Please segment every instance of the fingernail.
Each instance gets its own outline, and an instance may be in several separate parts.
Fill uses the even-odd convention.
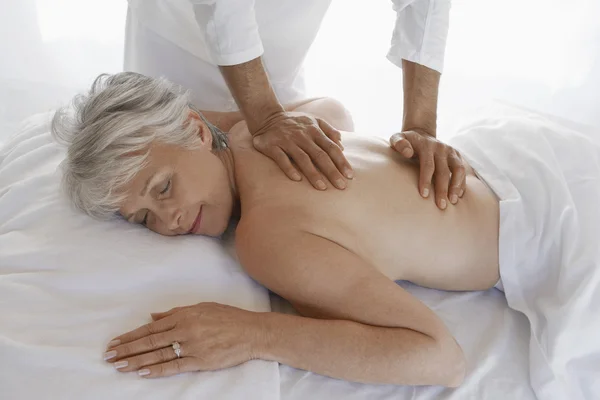
[[[336,186],[341,189],[345,189],[346,188],[346,184],[345,183],[342,179],[338,179],[337,181],[336,179]]]
[[[346,169],[345,170],[345,175],[348,179],[352,179],[354,175],[353,170],[348,168]]]
[[[124,368],[124,367],[128,366],[128,361],[118,361],[113,364],[116,369]]]
[[[111,341],[110,341],[107,346],[107,348],[112,348],[110,347],[118,346],[121,342],[120,340],[116,339]]]
[[[445,199],[443,199],[440,201],[440,205],[442,209],[446,209],[447,203]]]
[[[109,351],[105,353],[104,354],[104,360],[108,360],[113,358],[115,357],[117,353],[116,350],[111,350],[113,351]]]
[[[402,151],[402,155],[406,157],[410,157],[411,155],[410,149],[407,148]]]
[[[325,183],[322,181],[320,180],[316,182],[318,189],[323,190],[325,190],[327,188]]]
[[[455,194],[451,195],[451,196],[450,200],[452,204],[456,204],[458,200],[458,196]]]
[[[150,374],[150,370],[148,369],[141,369],[143,370],[139,370],[138,373],[139,376],[144,376]]]
[[[429,195],[429,190],[430,189],[427,188],[423,189],[422,194],[423,197],[427,198]]]
[[[301,176],[297,173],[292,173],[292,179],[297,181],[301,180]]]

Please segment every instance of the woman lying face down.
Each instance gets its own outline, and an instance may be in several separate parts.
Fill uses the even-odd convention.
[[[254,279],[291,302],[301,316],[252,312],[214,303],[202,303],[155,315],[152,323],[114,339],[107,350],[106,359],[122,372],[138,371],[144,377],[166,376],[181,372],[225,368],[257,357],[347,380],[376,383],[459,385],[465,374],[465,362],[462,351],[442,321],[432,311],[393,281],[402,279],[424,286],[448,290],[480,290],[490,288],[498,281],[498,200],[469,168],[466,172],[468,189],[459,203],[441,212],[432,198],[424,199],[418,194],[418,166],[403,160],[384,141],[343,131],[344,151],[357,175],[344,183],[345,190],[316,191],[307,181],[291,182],[273,161],[254,150],[249,133],[239,114],[202,113],[190,106],[187,94],[168,81],[128,73],[99,77],[89,94],[75,99],[75,116],[66,111],[57,112],[52,132],[69,146],[64,166],[64,185],[71,201],[80,209],[97,218],[121,217],[163,235],[195,234],[219,237],[226,229],[232,217],[241,217],[236,232],[236,249],[243,268]],[[289,107],[307,118],[320,117],[342,131],[352,126],[347,111],[330,99],[317,99]]]

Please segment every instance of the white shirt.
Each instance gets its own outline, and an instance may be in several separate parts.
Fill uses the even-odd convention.
[[[218,69],[218,65],[236,65],[262,56],[264,64],[279,100],[284,104],[304,97],[302,66],[305,57],[316,36],[331,0],[129,0],[128,26],[126,36],[125,68],[154,76],[162,75],[192,90],[195,100],[200,108],[218,110],[236,109],[235,103]],[[442,72],[450,8],[450,0],[393,0],[393,9],[398,14],[387,59],[400,67],[402,58]]]

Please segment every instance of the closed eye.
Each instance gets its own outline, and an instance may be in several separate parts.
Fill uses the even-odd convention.
[[[166,184],[162,191],[160,193],[161,195],[166,193],[169,189],[171,185],[171,179],[169,179]]]

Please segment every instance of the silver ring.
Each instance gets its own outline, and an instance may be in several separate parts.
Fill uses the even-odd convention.
[[[171,345],[175,353],[175,354],[179,359],[181,356],[181,350],[180,343],[176,341],[171,344],[173,345]]]

